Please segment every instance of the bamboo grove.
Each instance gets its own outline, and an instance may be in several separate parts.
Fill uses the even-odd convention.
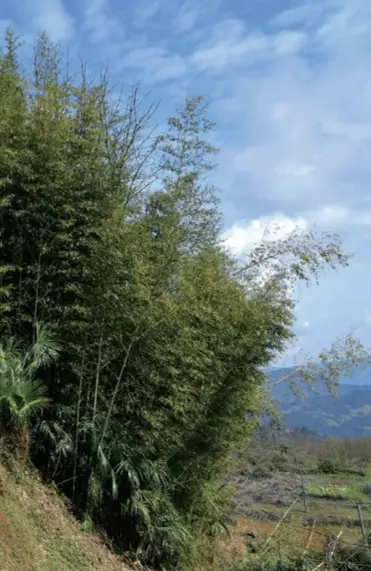
[[[16,434],[13,444],[25,461],[34,463],[46,481],[53,482],[70,498],[76,514],[103,528],[119,547],[157,568],[192,569],[201,556],[207,557],[214,537],[228,525],[233,509],[233,492],[225,483],[225,470],[236,451],[248,438],[264,398],[264,369],[293,338],[294,303],[289,296],[295,281],[316,278],[324,265],[347,264],[336,240],[328,236],[298,235],[257,247],[243,262],[235,260],[225,248],[217,192],[207,181],[216,151],[209,142],[210,123],[201,97],[188,97],[162,133],[153,130],[154,108],[145,108],[136,87],[127,97],[118,97],[104,74],[97,83],[91,80],[84,67],[72,72],[56,46],[42,33],[35,41],[32,70],[21,67],[16,37],[8,30],[0,59],[0,277],[1,369],[0,398],[2,434]]]

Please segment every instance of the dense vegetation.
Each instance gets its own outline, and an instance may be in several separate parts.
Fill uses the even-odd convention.
[[[223,483],[225,466],[250,435],[264,398],[264,369],[293,340],[294,304],[290,296],[296,281],[316,279],[323,267],[347,263],[335,237],[294,234],[285,240],[259,245],[243,262],[234,260],[221,243],[221,221],[216,190],[207,183],[215,151],[207,139],[212,126],[201,97],[186,97],[184,105],[168,122],[168,131],[155,134],[152,128],[153,109],[144,109],[137,88],[124,100],[111,90],[106,76],[96,83],[90,80],[83,66],[79,73],[65,65],[57,48],[43,34],[36,40],[33,71],[24,70],[18,58],[16,38],[8,31],[0,62],[0,316],[2,341],[0,400],[3,434],[17,433],[12,442],[25,462],[28,453],[47,481],[53,481],[72,501],[77,514],[103,528],[123,549],[133,552],[144,562],[159,567],[192,569],[201,556],[206,557],[213,537],[229,523],[233,506],[231,489]]]

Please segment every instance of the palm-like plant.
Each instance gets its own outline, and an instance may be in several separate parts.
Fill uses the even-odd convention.
[[[28,422],[30,415],[48,405],[47,389],[43,382],[36,376],[40,368],[48,366],[58,358],[59,348],[53,337],[49,328],[38,325],[36,329],[36,340],[30,348],[26,349],[18,342],[11,338],[0,344],[0,425],[5,433],[6,439],[10,448],[23,464],[27,463],[28,459],[29,439]]]

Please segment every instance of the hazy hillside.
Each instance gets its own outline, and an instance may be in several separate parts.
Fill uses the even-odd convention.
[[[274,386],[271,391],[272,397],[278,401],[280,409],[283,413],[287,426],[292,427],[304,426],[310,429],[326,435],[337,436],[366,436],[371,434],[371,368],[357,370],[353,378],[342,377],[336,397],[331,396],[322,382],[316,384],[319,394],[313,394],[309,389],[305,390],[306,394],[305,398],[300,398],[293,393],[285,382]],[[294,369],[286,368],[270,370],[269,375],[273,384],[278,380],[289,374]]]

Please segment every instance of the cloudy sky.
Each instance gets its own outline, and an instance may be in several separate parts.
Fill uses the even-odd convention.
[[[320,286],[299,292],[299,305],[297,315],[298,347],[313,353],[330,344],[338,336],[353,330],[368,346],[371,330],[371,265],[368,254],[371,246],[371,0],[138,0],[131,2],[120,0],[2,0],[0,7],[0,30],[11,24],[27,41],[39,29],[47,30],[52,39],[69,48],[70,57],[85,59],[93,74],[108,64],[112,80],[126,86],[139,79],[145,91],[151,88],[151,97],[162,100],[158,120],[171,113],[186,93],[204,94],[211,103],[210,113],[217,122],[216,141],[222,150],[217,180],[221,188],[225,224],[236,252],[242,252],[261,236],[270,221],[279,223],[282,231],[289,231],[297,225],[338,232],[348,252],[355,253],[350,269],[325,274]]]

